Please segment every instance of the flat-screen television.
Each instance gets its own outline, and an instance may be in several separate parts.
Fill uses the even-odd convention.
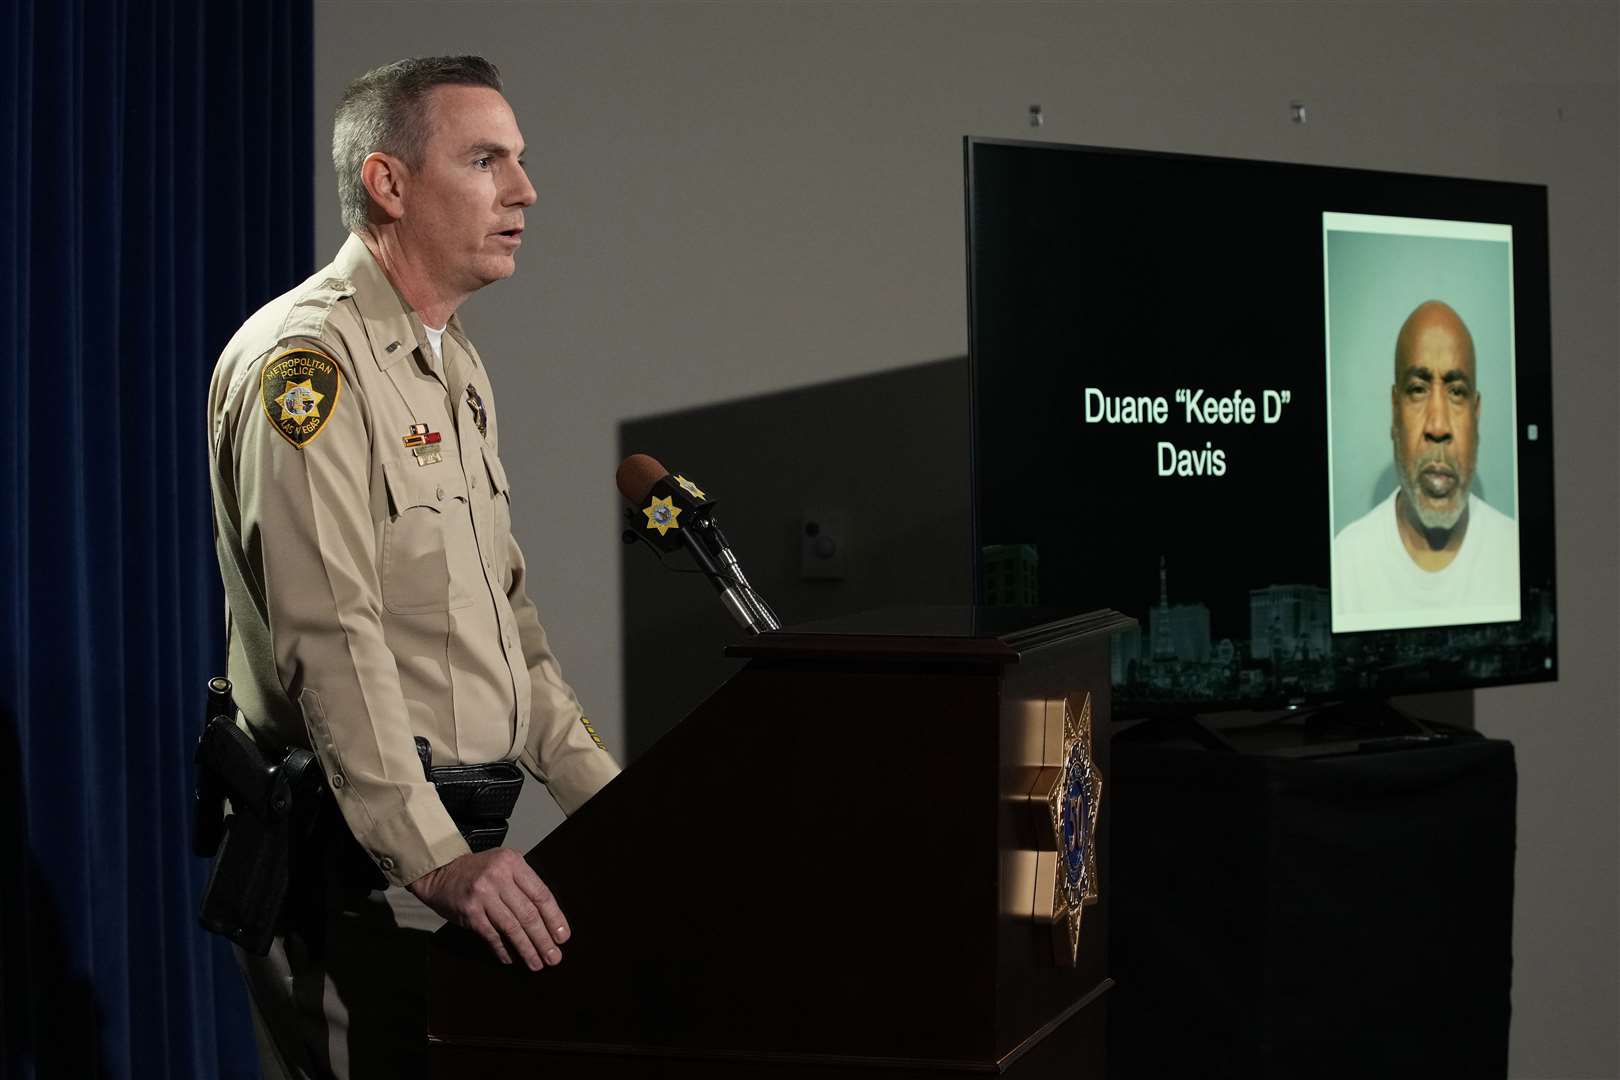
[[[973,433],[973,539],[978,603],[1117,609],[1139,620],[1137,631],[1116,637],[1112,669],[1116,714],[1273,707],[1548,680],[1557,674],[1547,204],[1544,186],[1362,170],[970,138],[966,150]]]

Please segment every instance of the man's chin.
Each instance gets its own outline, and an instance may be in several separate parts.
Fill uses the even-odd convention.
[[[485,258],[478,267],[478,275],[484,286],[510,277],[516,272],[515,254]]]
[[[1418,522],[1427,530],[1451,530],[1460,520],[1467,506],[1466,490],[1460,487],[1443,499],[1435,499],[1424,494],[1421,490],[1405,492],[1409,504]]]

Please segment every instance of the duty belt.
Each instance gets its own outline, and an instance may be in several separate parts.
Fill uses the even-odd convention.
[[[299,747],[268,756],[236,722],[228,679],[210,679],[206,721],[195,755],[196,774],[193,851],[213,860],[199,916],[204,927],[261,956],[266,954],[272,939],[310,898],[322,851],[338,844],[337,877],[343,885],[382,889],[387,883],[369,854],[363,851],[335,809],[329,788],[315,755]],[[512,761],[433,767],[429,741],[418,736],[414,742],[425,773],[472,852],[484,851],[501,845],[522,786],[522,774]]]

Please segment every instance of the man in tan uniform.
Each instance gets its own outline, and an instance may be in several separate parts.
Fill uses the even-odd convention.
[[[540,970],[560,961],[568,923],[544,884],[518,854],[504,847],[473,854],[422,771],[412,737],[429,739],[435,765],[518,759],[570,813],[618,772],[560,673],[525,585],[525,560],[511,533],[508,480],[499,455],[499,425],[488,373],[453,313],[471,292],[512,274],[527,207],[537,198],[523,167],[523,141],[494,67],[478,57],[401,61],[364,75],[348,87],[334,124],[334,159],[349,238],[332,263],[252,316],[223,351],[210,386],[210,443],[217,548],[229,609],[229,672],[239,710],[262,746],[310,748],[318,758],[343,821],[390,887],[370,891],[329,872],[318,922],[278,937],[267,959],[238,952],[250,990],[267,1076],[405,1076],[425,1071],[426,935],[446,918],[477,932],[501,961]]]

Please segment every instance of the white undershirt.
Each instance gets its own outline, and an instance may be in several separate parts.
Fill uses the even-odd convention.
[[[424,323],[424,328],[428,336],[435,360],[437,361],[436,368],[441,371],[443,370],[442,339],[446,327],[435,328],[428,326]]]

